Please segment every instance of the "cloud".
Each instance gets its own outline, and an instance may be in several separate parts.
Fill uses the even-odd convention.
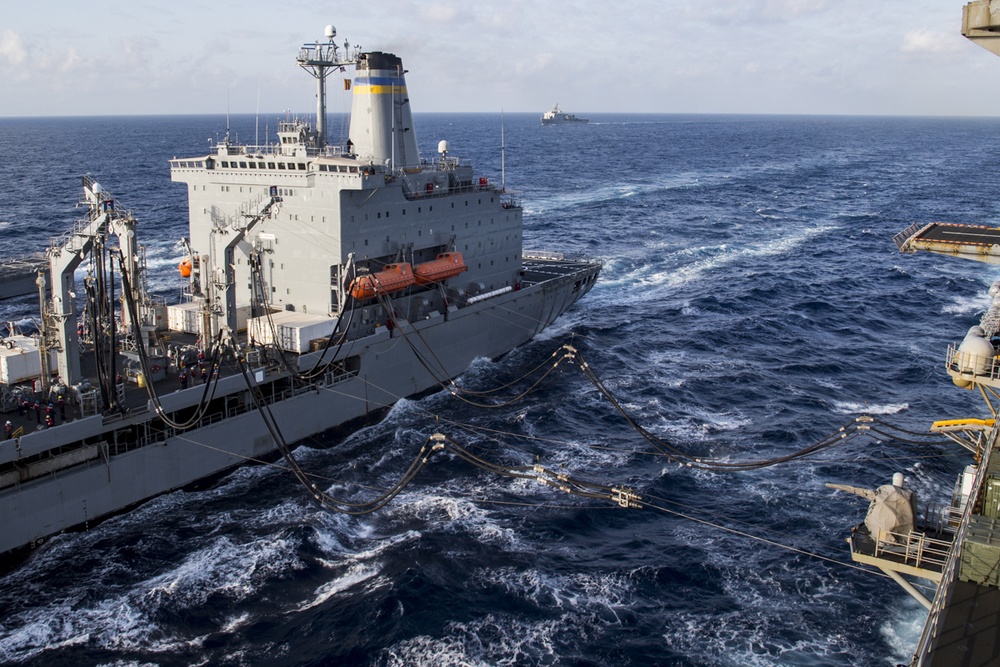
[[[27,61],[28,57],[28,52],[23,41],[19,35],[8,29],[0,30],[0,64],[4,64],[10,67],[16,67],[21,65]]]
[[[441,3],[434,3],[429,5],[421,5],[420,10],[421,17],[433,25],[450,24],[455,22],[459,15],[458,9],[454,6]]]
[[[705,5],[705,2],[688,0],[681,11],[681,15],[689,20],[703,20],[713,23],[727,25],[783,24],[803,18],[824,14],[835,9],[836,5],[828,0],[747,0],[737,3],[732,2]]]
[[[900,49],[901,53],[932,54],[951,53],[959,50],[963,44],[953,31],[943,32],[937,32],[923,29],[905,33]]]

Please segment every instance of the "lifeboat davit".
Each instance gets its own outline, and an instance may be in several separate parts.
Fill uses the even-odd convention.
[[[358,300],[372,298],[379,292],[384,293],[398,291],[414,284],[414,273],[409,263],[388,264],[382,271],[359,276],[352,281],[349,291],[352,296]]]
[[[192,261],[190,257],[189,257],[182,260],[178,265],[178,269],[182,278],[190,278],[192,271]]]
[[[418,264],[413,270],[416,285],[425,285],[439,282],[458,275],[468,269],[460,252],[449,252],[437,255],[435,260]]]

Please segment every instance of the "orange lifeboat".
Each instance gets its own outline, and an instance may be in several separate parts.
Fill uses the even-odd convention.
[[[359,276],[352,281],[349,291],[352,296],[357,299],[366,299],[374,297],[378,292],[385,293],[401,290],[415,283],[414,274],[410,263],[389,264],[381,271]]]
[[[178,265],[178,269],[180,273],[181,277],[186,278],[190,277],[192,272],[192,261],[190,257],[188,257],[181,261]]]
[[[460,252],[449,252],[437,255],[435,260],[419,264],[413,270],[416,285],[425,285],[439,282],[458,275],[468,269]]]

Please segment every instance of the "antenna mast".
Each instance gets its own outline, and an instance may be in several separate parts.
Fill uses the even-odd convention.
[[[327,146],[326,125],[326,78],[330,72],[331,68],[338,68],[348,64],[355,64],[357,60],[357,52],[353,56],[347,53],[347,46],[345,42],[345,51],[343,59],[338,53],[338,47],[333,41],[336,36],[336,29],[331,25],[327,25],[325,29],[326,42],[318,42],[303,45],[300,49],[297,59],[298,65],[312,74],[317,81],[317,105],[316,142],[317,148],[322,149]]]
[[[501,108],[501,193],[505,193],[505,151],[504,128],[504,118],[503,111]]]

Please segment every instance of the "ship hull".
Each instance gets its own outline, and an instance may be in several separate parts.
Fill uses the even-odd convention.
[[[0,488],[0,553],[37,545],[50,536],[75,528],[85,527],[163,493],[174,491],[252,460],[272,455],[277,446],[249,397],[244,380],[238,375],[223,379],[216,393],[225,409],[202,420],[203,425],[187,431],[162,434],[124,452],[116,453],[113,433],[124,425],[99,421],[100,427],[73,422],[38,433],[37,443],[29,436],[21,439],[19,453],[33,453],[36,467],[40,452],[60,453],[67,465],[41,475]],[[354,342],[352,353],[359,362],[356,373],[330,379],[324,386],[302,388],[269,404],[286,442],[295,442],[378,414],[401,398],[424,393],[463,373],[476,358],[497,358],[533,338],[591,288],[600,265],[583,263],[559,276],[461,308],[450,307],[449,311],[412,324],[406,323]],[[203,388],[193,387],[161,397],[164,408],[177,410],[197,403]],[[125,426],[139,432],[159,430],[151,413],[130,416]],[[398,339],[409,334],[411,343],[436,362],[430,369],[420,363],[410,345]],[[10,458],[13,440],[0,445],[0,458]],[[89,429],[89,438],[82,437],[81,429]],[[72,460],[74,450],[83,461]]]

